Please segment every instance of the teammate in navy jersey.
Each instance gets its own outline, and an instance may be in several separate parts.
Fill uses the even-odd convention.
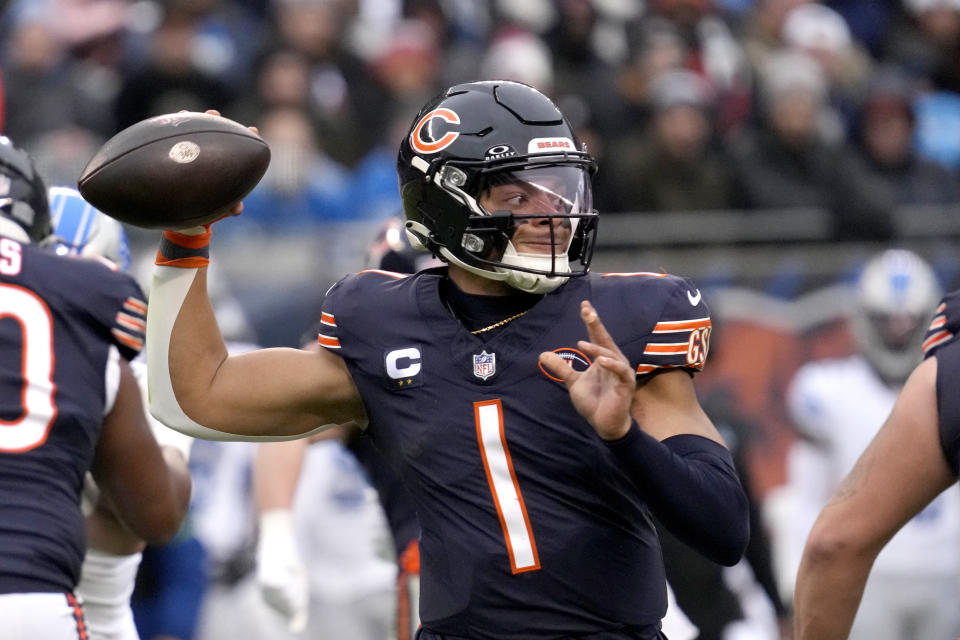
[[[499,80],[454,86],[423,107],[401,145],[397,163],[408,232],[416,243],[448,263],[410,276],[374,270],[348,276],[329,290],[323,305],[319,352],[281,348],[228,357],[206,297],[203,243],[210,229],[165,232],[154,274],[148,330],[151,409],[162,422],[201,438],[298,438],[331,424],[359,421],[394,465],[415,499],[421,527],[421,639],[658,638],[666,603],[664,570],[652,513],[681,539],[716,561],[730,565],[739,560],[747,541],[747,501],[721,437],[697,402],[691,376],[705,364],[710,330],[709,314],[698,289],[689,280],[661,273],[588,274],[597,220],[591,201],[591,177],[596,167],[555,105],[533,87]]]
[[[85,487],[83,508],[86,515],[87,549],[75,593],[82,601],[90,640],[138,640],[139,636],[130,603],[146,542],[130,532],[113,511],[108,499],[98,500],[96,484],[88,477]],[[101,261],[112,269],[129,270],[131,261],[128,241],[122,224],[104,214],[85,201],[77,189],[55,185],[47,191],[55,240],[52,247],[57,254]],[[148,422],[159,446],[174,448],[164,454],[165,461],[172,466],[171,473],[189,477],[187,462],[192,439],[166,427],[148,416]],[[146,399],[146,364],[141,356],[130,364],[144,399]]]
[[[79,577],[86,541],[80,502],[87,470],[130,530],[148,541],[162,542],[174,534],[186,510],[189,497],[189,478],[171,474],[148,428],[138,386],[128,363],[142,347],[146,308],[140,288],[130,277],[97,262],[59,256],[48,248],[53,244],[46,190],[27,155],[0,137],[0,351],[0,489],[0,635],[9,640],[75,640],[88,637],[81,606],[73,592]]]
[[[939,304],[923,345],[924,361],[915,368],[903,387],[887,420],[819,516],[808,538],[798,572],[795,593],[795,637],[799,640],[826,640],[846,638],[858,608],[866,581],[877,555],[890,538],[948,487],[956,483],[960,472],[960,398],[955,383],[960,373],[960,289],[946,295]]]

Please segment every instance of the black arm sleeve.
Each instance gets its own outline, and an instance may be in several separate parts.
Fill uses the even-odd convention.
[[[735,564],[741,559],[749,539],[749,504],[735,469],[730,452],[720,444],[704,437],[688,434],[673,436],[661,442],[641,430],[635,422],[626,436],[607,444],[623,469],[636,486],[656,517],[679,539],[715,562],[728,566]]]

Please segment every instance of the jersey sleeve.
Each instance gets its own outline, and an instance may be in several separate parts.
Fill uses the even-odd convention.
[[[348,276],[331,286],[325,295],[322,306],[317,339],[320,346],[334,352],[339,352],[341,348],[339,328],[336,319],[341,307],[341,302],[344,291],[344,283]]]
[[[956,383],[960,376],[960,342],[952,340],[939,345],[934,352],[937,359],[936,389],[937,393],[938,424],[941,447],[950,466],[954,473],[960,471],[960,396],[956,392]]]
[[[647,340],[636,369],[637,376],[644,376],[667,369],[682,368],[692,373],[702,370],[707,357],[712,326],[709,311],[700,291],[693,282],[685,278],[670,277],[662,280],[664,290],[664,304]]]
[[[123,357],[130,362],[144,349],[147,309],[146,297],[138,283],[127,273],[111,270],[98,263],[90,261],[91,265],[96,264],[97,272],[91,273],[90,294],[93,299],[92,308],[101,324],[109,331],[111,339]]]
[[[364,332],[359,325],[361,317],[376,313],[372,310],[383,308],[379,304],[382,284],[409,277],[408,275],[383,270],[371,269],[346,276],[332,286],[325,295],[321,310],[320,323],[317,340],[320,346],[343,355],[342,350],[344,336],[352,331],[354,340]]]
[[[927,358],[935,354],[938,349],[954,341],[960,327],[960,288],[947,294],[942,298],[936,309],[923,343],[923,357]]]

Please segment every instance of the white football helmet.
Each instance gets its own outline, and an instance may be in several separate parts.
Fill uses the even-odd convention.
[[[883,379],[889,383],[903,383],[921,359],[922,344],[929,322],[942,291],[935,274],[927,262],[911,251],[891,248],[867,262],[857,284],[852,322],[855,340],[860,350]]]

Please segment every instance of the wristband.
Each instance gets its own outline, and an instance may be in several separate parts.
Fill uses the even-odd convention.
[[[211,236],[211,225],[207,224],[200,227],[179,231],[165,230],[156,255],[155,264],[161,266],[168,266],[182,268],[195,268],[207,266],[209,262],[209,247]]]

